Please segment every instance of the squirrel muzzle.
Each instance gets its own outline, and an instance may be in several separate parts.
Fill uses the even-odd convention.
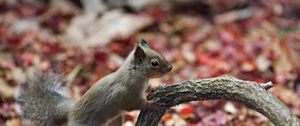
[[[161,68],[161,73],[164,74],[165,74],[171,71],[172,69],[172,65],[171,64],[167,64],[162,70]]]

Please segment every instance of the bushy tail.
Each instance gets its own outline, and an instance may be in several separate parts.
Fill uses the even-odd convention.
[[[58,125],[67,121],[68,114],[70,110],[75,103],[75,101],[69,98],[58,92],[58,88],[65,82],[62,77],[58,75],[50,75],[44,74],[40,72],[36,72],[33,76],[28,78],[27,81],[19,86],[16,96],[16,100],[19,105],[21,109],[21,115],[23,119],[28,120],[34,124],[38,126],[54,126]]]

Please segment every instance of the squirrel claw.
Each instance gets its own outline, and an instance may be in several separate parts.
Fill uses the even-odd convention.
[[[158,86],[157,85],[156,90],[158,89],[162,89],[166,87],[166,84],[162,84]]]

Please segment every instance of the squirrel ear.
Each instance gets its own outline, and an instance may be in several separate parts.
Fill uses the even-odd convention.
[[[139,42],[139,46],[145,47],[149,47],[148,46],[147,40],[146,42],[142,37]]]
[[[142,47],[139,46],[141,45],[138,45],[135,50],[134,55],[134,64],[138,64],[142,63],[142,62],[145,58],[146,55],[145,54],[144,49],[143,51]]]

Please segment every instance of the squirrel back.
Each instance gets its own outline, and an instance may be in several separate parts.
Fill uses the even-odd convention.
[[[22,119],[28,120],[35,125],[40,126],[52,126],[59,125],[67,121],[69,111],[75,103],[75,101],[69,98],[58,92],[58,88],[66,82],[63,79],[60,75],[51,75],[36,71],[33,75],[27,78],[26,82],[19,85],[17,93],[15,97],[16,101],[21,109],[21,115]]]

